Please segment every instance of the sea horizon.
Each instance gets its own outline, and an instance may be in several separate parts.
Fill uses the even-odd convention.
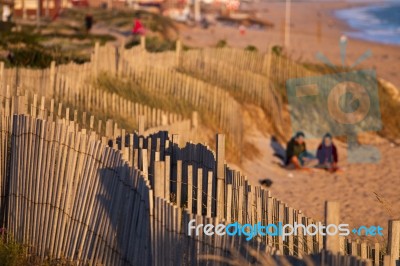
[[[347,23],[350,28],[345,33],[347,36],[362,40],[371,41],[377,43],[396,45],[400,45],[400,15],[400,2],[386,1],[387,2],[372,3],[365,6],[361,6],[336,10],[334,13],[335,17]]]

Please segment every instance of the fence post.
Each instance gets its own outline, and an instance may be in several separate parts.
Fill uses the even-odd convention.
[[[178,134],[172,134],[172,157],[173,157],[172,161],[177,160],[178,158],[179,147],[180,139]]]
[[[26,114],[27,112],[27,101],[26,96],[15,96],[14,98],[13,96],[14,106],[14,113],[19,114]]]
[[[170,177],[171,171],[171,157],[168,155],[165,156],[164,167],[164,192],[165,198],[169,203],[171,199],[170,194],[171,175]]]
[[[91,63],[95,66],[92,67],[92,75],[97,78],[99,65],[99,52],[100,46],[99,42],[96,42],[95,45],[93,57],[93,62]]]
[[[194,16],[195,22],[200,22],[201,18],[200,4],[200,0],[195,0],[194,3]]]
[[[213,189],[212,186],[213,182],[212,181],[213,174],[210,170],[208,173],[207,180],[207,215],[206,213],[207,218],[211,218],[212,214],[212,193]]]
[[[4,62],[0,62],[0,92],[1,94],[5,93],[3,91],[4,80],[3,82],[4,72]]]
[[[106,137],[109,138],[113,138],[114,134],[113,136],[113,121],[110,119],[108,119],[106,123]]]
[[[399,260],[399,256],[400,256],[399,252],[400,246],[400,220],[389,220],[388,227],[388,253],[390,256],[390,266],[396,266],[396,265]]]
[[[177,164],[176,168],[177,166],[176,174],[177,172],[176,187],[176,203],[179,208],[180,208],[182,204],[181,202],[182,196],[181,197],[182,185],[182,162],[181,160],[177,160],[176,164]]]
[[[50,97],[53,97],[54,93],[55,75],[56,75],[55,71],[55,61],[52,61],[51,63],[50,70],[50,74],[49,85],[47,93],[47,95],[50,95]]]
[[[197,214],[198,216],[202,216],[203,204],[202,205],[203,199],[203,184],[202,186],[203,178],[203,170],[202,168],[198,168],[197,171],[197,189],[196,196],[197,210]]]
[[[139,135],[143,135],[144,134],[145,126],[145,116],[141,115],[140,114],[138,119],[139,119],[138,123],[139,121],[138,131]]]
[[[149,168],[147,149],[146,149],[142,148],[144,149],[139,149],[139,159],[140,157],[139,161],[140,169],[145,177],[148,177],[148,166]]]
[[[217,137],[216,144],[216,158],[217,156],[216,164],[217,194],[217,217],[222,218],[220,219],[226,218],[225,215],[224,209],[225,201],[225,167],[224,169],[225,163],[225,135],[223,134],[217,134],[216,139]]]
[[[144,52],[145,50],[146,52],[146,40],[144,35],[140,36],[140,45]]]
[[[332,201],[326,201],[325,204],[325,223],[327,227],[326,229],[328,232],[329,228],[330,223],[331,224],[338,225],[339,223],[340,210],[340,206],[338,202]],[[337,234],[332,235],[326,234],[325,239],[325,249],[331,252],[333,253],[331,254],[336,254],[340,252],[340,242],[339,235]]]
[[[339,236],[340,249],[339,250],[340,254],[347,254],[345,253],[346,247],[346,238],[343,236]]]
[[[262,71],[265,76],[267,77],[269,83],[270,73],[271,65],[273,53],[272,49],[274,45],[270,44],[269,43],[267,52],[264,57],[263,67]]]
[[[380,256],[380,247],[379,243],[375,243],[374,248],[374,266],[379,266]]]
[[[192,213],[193,209],[193,184],[194,186],[193,179],[193,165],[188,165],[187,174],[187,209],[189,213]]]
[[[180,61],[182,48],[181,41],[178,39],[176,42],[176,66],[179,67],[180,65]]]
[[[365,260],[366,258],[367,260],[367,244],[364,240],[362,243],[361,241],[361,253],[360,257]]]
[[[383,258],[383,266],[391,266],[391,256],[389,255],[385,255]]]
[[[198,126],[198,112],[196,111],[195,110],[192,114],[192,120],[191,118],[192,122],[191,120],[192,124],[192,129],[196,129]]]
[[[165,182],[165,162],[161,161],[155,161],[154,164],[154,176],[153,180],[154,194],[155,197],[165,198],[164,192]]]

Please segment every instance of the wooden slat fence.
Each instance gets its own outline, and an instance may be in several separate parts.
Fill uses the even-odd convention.
[[[94,53],[92,57],[93,61],[82,65],[72,64],[57,66],[53,65],[47,70],[9,69],[4,70],[3,80],[0,80],[3,95],[5,95],[7,86],[11,88],[19,88],[21,92],[30,92],[70,104],[89,112],[90,111],[100,110],[106,114],[117,114],[122,118],[137,117],[137,113],[133,103],[117,95],[104,92],[90,86],[90,81],[105,72],[112,75],[118,72],[122,76],[132,79],[140,84],[143,89],[175,97],[184,100],[199,109],[207,111],[214,115],[219,126],[227,132],[237,146],[241,148],[243,130],[240,105],[229,93],[215,86],[189,76],[179,73],[173,69],[166,66],[154,69],[154,59],[161,56],[161,61],[165,57],[159,54],[155,55],[141,51],[135,56],[131,57],[129,50],[119,50],[108,46],[100,47],[96,45]],[[116,69],[121,64],[126,66],[124,71]],[[151,123],[150,127],[154,127],[157,123]],[[162,113],[164,111],[156,110],[156,112]],[[128,54],[123,57],[124,53]]]
[[[152,91],[169,95],[187,102],[195,106],[201,110],[206,110],[215,117],[220,127],[230,134],[236,146],[241,147],[243,135],[242,114],[240,104],[226,91],[202,81],[180,73],[172,69],[167,69],[136,66],[132,66],[132,70],[134,79],[143,84],[147,88]]]
[[[242,143],[243,133],[240,104],[230,94],[238,96],[242,99],[248,99],[264,108],[276,125],[282,124],[281,110],[282,110],[281,90],[284,90],[285,82],[289,78],[309,76],[313,73],[307,70],[301,65],[283,56],[279,56],[269,51],[265,53],[252,52],[229,48],[182,51],[178,42],[176,52],[154,53],[148,53],[140,47],[131,49],[117,48],[109,45],[103,46],[96,45],[90,62],[81,65],[71,64],[57,66],[53,63],[49,69],[37,70],[18,68],[4,70],[4,66],[0,66],[2,94],[5,95],[8,84],[11,88],[19,88],[21,92],[30,92],[70,104],[79,109],[85,108],[86,112],[100,110],[107,115],[116,115],[127,120],[138,115],[154,117],[149,110],[148,114],[138,113],[137,103],[132,102],[117,95],[93,88],[89,83],[105,72],[109,75],[131,79],[138,83],[143,89],[177,97],[188,102],[197,108],[210,111],[215,117],[219,125],[240,149]],[[148,118],[150,128],[160,124]],[[176,69],[180,69],[202,79],[180,73]],[[282,87],[274,88],[275,84],[282,84]],[[155,112],[163,113],[162,109]],[[136,126],[138,121],[132,121]]]
[[[273,124],[279,125],[282,124],[282,117],[281,112],[283,105],[279,91],[269,81],[267,74],[267,70],[264,69],[265,75],[254,71],[254,66],[250,63],[246,69],[242,63],[252,61],[250,62],[261,63],[265,60],[270,60],[269,56],[257,53],[245,52],[228,49],[206,49],[204,50],[190,50],[186,52],[182,52],[178,67],[179,70],[192,75],[213,84],[215,84],[225,89],[235,96],[245,101],[251,102],[263,108],[268,115]],[[232,56],[230,60],[222,60],[219,58],[228,58],[231,54],[236,56]],[[218,55],[220,53],[223,55]]]
[[[312,224],[316,225],[321,222],[304,215],[302,211],[294,209],[282,201],[271,196],[267,190],[249,185],[247,179],[238,172],[224,164],[224,179],[223,190],[226,195],[221,201],[218,186],[217,169],[218,159],[225,161],[208,148],[200,144],[196,145],[189,143],[181,149],[173,143],[180,138],[174,134],[171,141],[166,133],[158,133],[136,143],[142,143],[150,161],[142,165],[146,166],[151,185],[154,190],[154,195],[172,203],[190,213],[207,217],[217,217],[224,223],[237,222],[241,224],[262,222],[262,224],[295,223],[300,223],[306,226]],[[284,240],[279,236],[256,237],[256,241],[263,245],[272,247],[280,254],[303,257],[308,254],[317,254],[323,251],[326,237],[320,234],[304,236],[301,232],[298,236],[290,236]],[[377,243],[372,243],[351,239],[338,238],[339,253],[354,256],[346,265],[357,265],[362,264],[368,260],[375,265],[383,265],[385,250]],[[398,233],[395,243],[400,242],[400,236]],[[399,258],[398,252],[393,259]],[[136,153],[141,153],[140,148]]]
[[[47,97],[52,96],[56,101],[71,105],[75,108],[88,112],[101,113],[108,117],[117,116],[132,123],[132,128],[138,128],[138,121],[136,118],[140,116],[145,116],[146,128],[169,125],[186,119],[182,115],[147,106],[137,102],[130,101],[116,94],[97,89],[90,85],[85,85],[85,71],[81,72],[77,69],[71,72],[68,78],[62,75],[50,75],[48,70],[35,70],[19,69],[18,74],[18,82],[15,82],[14,78],[10,78],[17,73],[17,69],[7,69],[4,74],[8,77],[0,81],[0,83],[9,84],[3,88],[16,88],[18,87],[21,93],[26,92],[30,94],[36,94]],[[53,80],[54,85],[51,91],[45,87],[49,87],[49,80]],[[67,69],[76,68],[76,65],[71,65]],[[35,88],[45,88],[39,91]],[[7,95],[5,90],[1,95]],[[77,81],[74,84],[71,80]],[[65,66],[60,67],[65,69]],[[75,75],[74,73],[80,73]]]
[[[2,127],[2,131],[10,141],[9,151],[0,158],[6,161],[4,156],[9,152],[8,172],[2,179],[2,199],[6,199],[7,205],[1,211],[5,214],[3,223],[8,232],[18,241],[29,245],[29,251],[43,258],[67,258],[82,263],[101,263],[105,265],[124,265],[151,264],[150,229],[150,204],[151,192],[148,181],[139,170],[132,168],[119,150],[108,147],[107,142],[99,140],[95,133],[79,129],[76,123],[67,119],[53,119],[33,107],[28,115],[13,115],[3,107],[1,116],[3,121],[8,121],[9,127]],[[18,102],[23,103],[26,98],[18,98]],[[22,105],[17,109],[28,111]]]
[[[2,224],[15,239],[29,245],[29,251],[42,257],[59,258],[63,257],[83,263],[101,263],[107,265],[162,265],[166,260],[173,264],[202,264],[200,255],[229,257],[231,247],[242,247],[245,238],[189,236],[186,225],[192,218],[199,222],[224,223],[289,223],[300,222],[305,225],[315,224],[319,222],[271,195],[269,191],[249,184],[246,177],[225,163],[225,139],[223,135],[217,135],[216,153],[206,145],[189,143],[180,146],[180,136],[163,131],[150,134],[159,128],[144,130],[140,108],[116,95],[105,94],[89,89],[89,95],[80,84],[104,71],[133,78],[150,90],[162,93],[168,93],[202,108],[207,108],[215,112],[221,127],[228,129],[241,141],[240,106],[229,93],[220,88],[181,73],[170,67],[156,68],[135,65],[130,61],[121,62],[120,53],[114,48],[96,46],[93,62],[83,65],[53,66],[48,70],[4,70],[0,64],[0,80],[2,88],[0,115],[1,122],[0,209]],[[330,261],[328,265],[375,265],[394,266],[399,259],[400,221],[392,221],[389,225],[388,253],[379,244],[339,238],[338,250],[330,255],[324,251],[325,242],[333,240],[318,234],[291,236],[284,241],[281,236],[257,236],[250,244],[258,251],[289,256],[305,257],[309,254],[321,254],[319,261]],[[99,109],[114,105],[111,110],[138,116],[139,133],[128,133],[109,120],[105,124],[105,134],[94,126],[94,118],[90,116],[90,123],[80,123],[78,118],[86,115],[73,112],[60,103],[55,111],[55,102],[64,98],[67,102],[99,105]],[[51,96],[57,100],[46,101],[35,96],[11,96],[10,88],[15,92],[28,91]],[[158,121],[162,120],[162,112],[151,111],[151,117]],[[107,98],[104,104],[99,102],[104,94]],[[67,76],[68,70],[75,74],[72,78]],[[245,253],[245,258],[251,260],[251,254]],[[104,62],[100,58],[100,54],[105,56]],[[173,247],[180,248],[179,254]]]
[[[227,166],[224,159],[223,136],[218,136],[219,141],[216,154],[207,146],[189,143],[184,147],[178,147],[179,136],[161,132],[145,137],[135,133],[126,135],[120,130],[109,123],[108,127],[115,139],[98,136],[94,131],[79,128],[78,124],[68,119],[68,110],[65,110],[65,118],[56,117],[44,107],[44,98],[39,105],[23,96],[4,98],[1,105],[2,160],[6,162],[1,178],[3,224],[15,239],[29,245],[29,251],[42,257],[66,258],[83,263],[102,263],[106,265],[130,265],[145,264],[164,265],[164,261],[195,265],[202,264],[205,256],[215,256],[230,257],[230,248],[242,246],[246,242],[244,237],[234,238],[226,236],[198,237],[189,236],[187,225],[189,220],[194,219],[198,222],[210,222],[214,224],[234,222],[254,224],[259,221],[265,223],[292,223],[301,221],[305,225],[319,223],[270,195],[269,190],[249,185],[245,176]],[[318,234],[313,236],[300,234],[283,240],[281,236],[256,237],[248,243],[257,250],[274,254],[303,257],[309,254],[322,254],[324,237]],[[383,253],[377,252],[380,246],[346,241],[350,251],[344,246],[341,254],[348,254],[377,263],[384,260]],[[390,238],[393,243],[400,243],[399,223],[395,222],[390,228]],[[395,246],[390,251],[389,263],[398,259],[398,251]],[[225,197],[221,198],[218,168],[222,166],[222,188]],[[362,259],[350,259],[348,265],[360,265]],[[245,257],[251,261],[251,255],[246,252]],[[180,248],[179,254],[173,246]]]

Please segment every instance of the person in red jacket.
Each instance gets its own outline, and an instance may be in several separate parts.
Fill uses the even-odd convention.
[[[338,170],[338,165],[337,167],[338,159],[338,154],[337,149],[334,143],[333,143],[331,134],[327,133],[328,134],[325,134],[321,143],[318,148],[317,153],[318,163],[318,167],[321,168],[325,169],[329,171],[334,172]]]
[[[134,21],[134,25],[131,31],[132,35],[143,35],[145,34],[145,30],[143,26],[140,21],[141,20],[135,19]]]

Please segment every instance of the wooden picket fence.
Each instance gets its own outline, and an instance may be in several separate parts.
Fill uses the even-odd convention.
[[[241,173],[230,168],[225,162],[225,135],[217,135],[216,153],[205,145],[189,143],[180,148],[178,135],[169,135],[164,131],[145,137],[136,133],[128,134],[110,122],[106,124],[110,137],[105,137],[69,118],[69,110],[64,110],[61,116],[56,115],[46,106],[43,97],[40,104],[24,96],[2,97],[1,110],[1,204],[2,224],[16,240],[28,245],[30,252],[43,258],[66,258],[82,264],[125,265],[193,265],[214,264],[215,256],[229,258],[233,247],[238,249],[246,243],[259,253],[284,256],[305,257],[312,254],[321,254],[311,259],[317,262],[324,260],[327,265],[392,265],[399,259],[400,221],[391,221],[389,228],[389,255],[385,256],[379,245],[339,238],[330,238],[319,234],[290,236],[283,241],[282,236],[258,236],[248,242],[242,237],[190,235],[187,228],[188,222],[193,219],[198,223],[225,224],[236,221],[242,224],[269,224],[302,222],[305,226],[319,222],[272,196],[269,191],[257,186],[251,186]],[[327,223],[338,222],[337,208],[332,203],[327,208]],[[329,247],[334,250],[337,245],[337,252],[328,256],[323,248]],[[245,259],[252,261],[251,252],[244,253]]]
[[[146,115],[147,128],[158,126],[167,119],[167,125],[183,119],[182,114],[169,113],[160,109],[150,108],[139,103],[128,100],[114,93],[109,93],[91,86],[98,77],[104,74],[134,81],[144,90],[175,97],[188,103],[201,111],[208,111],[213,115],[219,126],[240,150],[242,146],[243,134],[243,124],[241,114],[241,104],[237,101],[249,101],[262,107],[275,126],[278,134],[283,132],[281,112],[283,108],[282,95],[285,81],[290,78],[313,75],[313,73],[288,58],[274,54],[270,49],[265,53],[252,52],[229,48],[219,48],[183,51],[178,40],[176,51],[157,53],[148,53],[142,46],[130,49],[108,45],[102,46],[96,44],[90,62],[80,65],[72,63],[58,66],[53,62],[50,68],[42,70],[20,68],[4,69],[4,64],[0,63],[0,95],[6,95],[8,86],[13,94],[18,87],[19,93],[29,93],[54,99],[84,112],[101,112],[106,117],[117,116],[121,119],[132,123],[133,128],[138,128],[138,115]],[[283,88],[276,85],[281,84]]]
[[[183,52],[177,44],[177,51],[151,55],[141,47],[130,50],[108,46],[96,46],[90,62],[82,65],[70,64],[42,70],[20,69],[6,69],[0,63],[0,117],[1,121],[0,166],[0,201],[1,225],[18,241],[29,246],[29,252],[43,258],[65,258],[82,264],[125,265],[214,265],[216,258],[231,258],[234,249],[241,250],[246,243],[257,253],[266,254],[275,261],[288,257],[308,258],[317,265],[375,265],[394,266],[399,259],[400,221],[389,222],[387,248],[377,243],[320,235],[306,235],[302,232],[284,239],[280,236],[258,236],[249,242],[242,237],[190,235],[187,228],[188,222],[195,218],[196,223],[225,224],[237,221],[242,224],[301,223],[305,225],[340,222],[338,206],[334,203],[327,203],[326,221],[318,221],[289,206],[262,187],[251,185],[243,174],[227,165],[225,161],[225,135],[217,134],[215,150],[202,144],[187,143],[181,139],[192,138],[198,123],[197,113],[193,113],[191,119],[129,101],[117,95],[101,91],[90,86],[91,81],[106,72],[121,78],[132,79],[147,90],[172,96],[213,113],[219,124],[240,147],[243,136],[241,112],[237,95],[262,106],[278,124],[280,107],[279,92],[270,84],[298,75],[312,74],[300,66],[271,54],[261,54],[231,50],[193,51]],[[118,116],[134,123],[139,132],[129,133],[111,120],[100,121],[86,114],[96,110],[104,111],[106,116]],[[185,71],[208,76],[210,82],[185,74]],[[246,261],[255,261],[252,250],[242,253]],[[243,58],[244,62],[251,61],[251,71],[245,71],[246,63],[230,66]],[[154,62],[164,63],[162,67],[154,67]],[[221,63],[212,58],[220,58]]]
[[[203,50],[190,50],[185,52],[181,52],[178,64],[178,69],[183,72],[187,73],[206,81],[219,86],[225,89],[242,100],[251,102],[263,108],[271,121],[274,125],[278,125],[282,124],[282,117],[281,113],[282,107],[282,100],[279,92],[270,81],[268,75],[272,58],[271,54],[264,55],[253,52],[239,51],[228,49],[205,49]],[[245,63],[249,63],[249,67],[245,68]],[[259,71],[254,70],[259,68]]]
[[[128,263],[134,265],[151,262],[149,220],[149,214],[151,192],[148,182],[140,171],[131,167],[121,152],[108,146],[105,138],[101,138],[93,131],[79,128],[77,123],[68,120],[68,114],[64,119],[57,117],[46,109],[36,107],[36,103],[27,104],[26,97],[20,96],[12,100],[7,97],[2,105],[1,120],[3,144],[9,146],[2,149],[1,159],[8,164],[1,174],[2,198],[7,202],[2,205],[3,225],[16,240],[28,245],[30,253],[38,255],[43,259],[47,257],[72,259],[84,263],[90,260],[108,265],[119,265]]]
[[[168,125],[188,119],[179,114],[173,113],[156,108],[153,108],[137,102],[133,102],[123,98],[115,93],[111,93],[95,88],[89,84],[90,80],[90,76],[85,76],[87,72],[84,70],[80,71],[80,68],[87,69],[86,65],[81,66],[77,65],[63,66],[59,66],[60,70],[56,70],[54,62],[50,69],[41,70],[23,69],[14,68],[3,70],[3,79],[0,78],[1,87],[4,88],[1,95],[7,95],[7,88],[18,88],[18,93],[33,94],[52,98],[57,102],[61,102],[81,111],[89,113],[100,113],[107,117],[117,117],[132,123],[132,128],[138,128],[139,124],[138,117],[145,116],[145,128]],[[66,73],[71,71],[68,75],[62,73]],[[11,92],[16,93],[16,90]],[[75,83],[71,82],[73,79]]]
[[[111,94],[92,87],[90,82],[103,74],[116,75],[133,80],[146,90],[182,99],[198,109],[212,113],[219,125],[237,145],[237,148],[241,147],[243,133],[240,104],[226,91],[215,86],[178,72],[169,66],[176,63],[170,60],[170,64],[165,63],[162,68],[154,68],[154,61],[158,60],[163,61],[166,56],[160,55],[153,55],[144,51],[131,50],[119,50],[109,46],[100,47],[96,45],[91,62],[80,65],[72,64],[57,66],[53,63],[49,69],[37,70],[16,68],[12,69],[4,69],[4,65],[0,63],[0,87],[1,95],[6,95],[8,86],[12,93],[16,93],[16,87],[22,93],[32,93],[54,99],[73,106],[77,109],[87,112],[96,111],[101,111],[107,116],[118,116],[126,120],[138,117],[138,115],[145,115],[149,127],[154,127],[160,125],[162,115],[166,116],[170,123],[178,120],[183,121],[182,115],[169,113],[159,109],[149,108],[123,98],[115,94]],[[136,55],[131,57],[132,51],[137,51]],[[139,121],[133,121],[135,127]]]

